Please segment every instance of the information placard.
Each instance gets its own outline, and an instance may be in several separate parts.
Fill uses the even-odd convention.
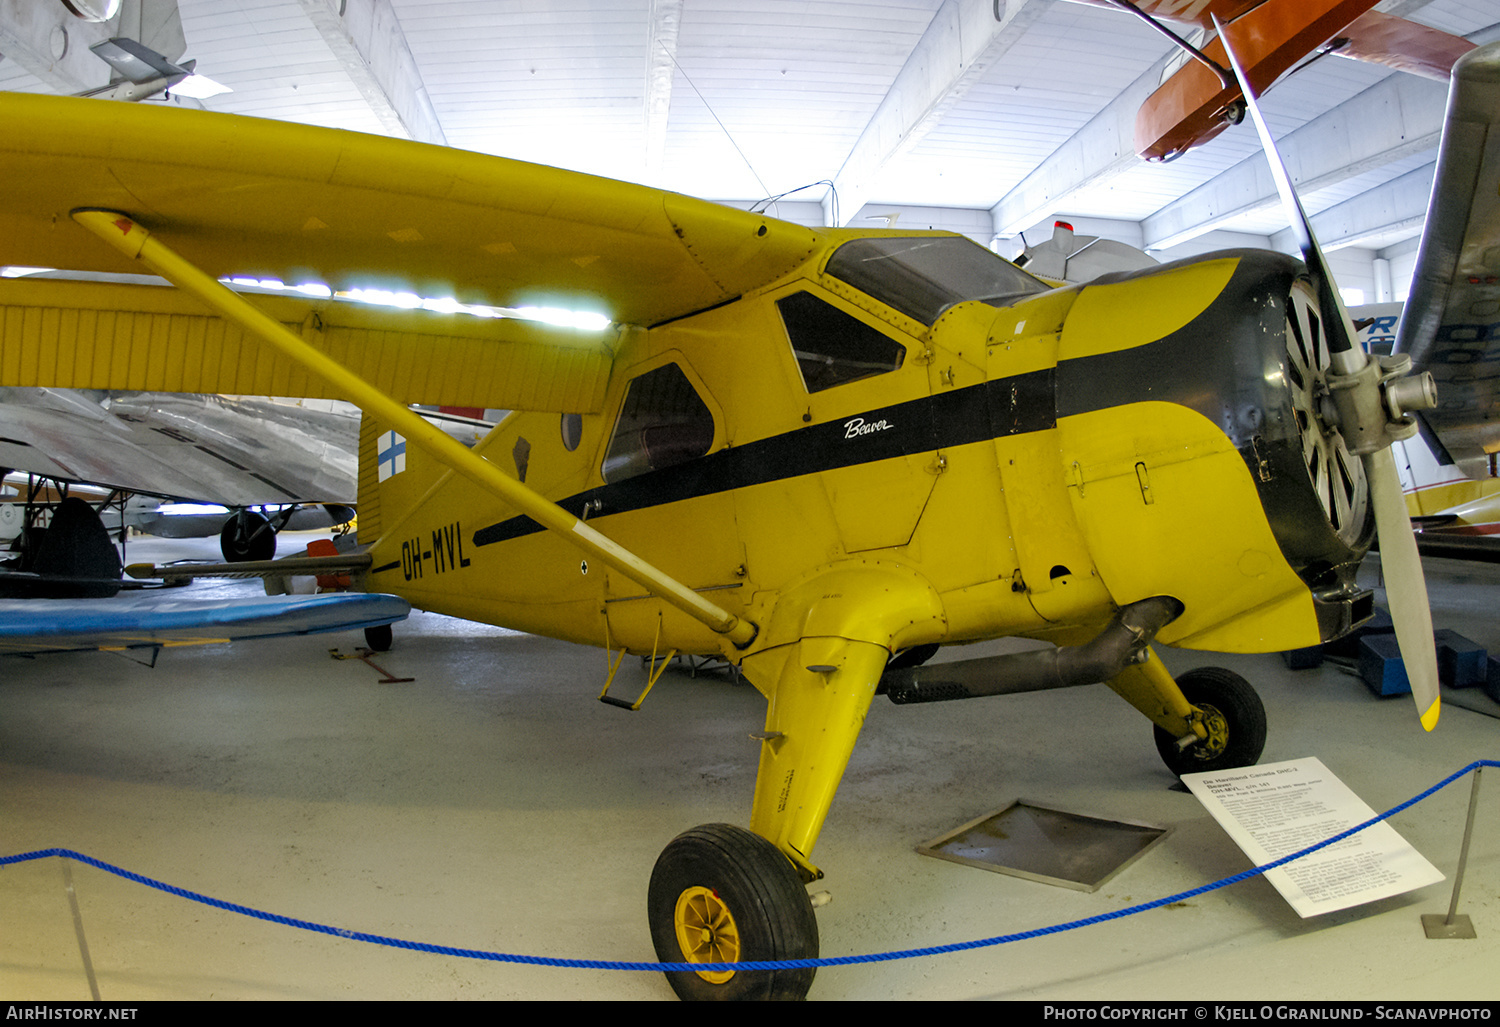
[[[1258,867],[1361,824],[1376,814],[1315,757],[1279,763],[1183,776],[1183,782]],[[1392,896],[1442,880],[1444,876],[1385,821],[1264,875],[1303,918]]]

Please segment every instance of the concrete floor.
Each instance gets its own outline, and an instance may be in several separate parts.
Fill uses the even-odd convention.
[[[356,632],[165,652],[153,670],[116,654],[84,653],[0,660],[0,855],[63,846],[166,883],[265,911],[353,930],[448,946],[555,957],[640,961],[654,958],[644,916],[647,879],[660,848],[683,828],[710,821],[746,822],[764,703],[749,686],[670,671],[635,715],[595,702],[605,671],[603,652],[418,613],[379,662],[412,684],[384,684],[366,664],[329,658],[363,643]],[[816,853],[834,901],[818,911],[823,955],[848,955],[966,941],[1083,918],[1192,888],[1246,869],[1246,857],[1158,762],[1147,723],[1101,686],[901,709],[877,698]],[[1303,920],[1259,877],[1170,907],[1059,935],[960,954],[819,970],[810,999],[1500,999],[1500,772],[1482,802],[1461,904],[1480,934],[1477,941],[1427,941],[1418,915],[1447,910],[1451,881],[1353,910]],[[294,929],[205,907],[72,862],[86,940],[103,999],[672,999],[659,974],[539,968],[396,950]],[[1500,707],[1476,690],[1448,697],[1438,731],[1424,736],[1409,699],[1380,700],[1336,667],[1290,674],[1279,659],[1166,652],[1174,671],[1214,662],[1239,670],[1260,688],[1271,722],[1265,762],[1315,755],[1377,811],[1397,804],[1476,758],[1500,758]],[[1095,894],[1067,890],[917,855],[914,846],[1015,799],[1173,828],[1172,835]],[[90,996],[58,858],[0,869],[0,999],[84,1000]],[[1500,569],[1431,560],[1435,619],[1500,653]],[[1469,792],[1467,779],[1395,818],[1396,829],[1448,875],[1455,868]],[[130,560],[160,558],[159,544],[131,544]],[[257,583],[209,586],[257,593]]]

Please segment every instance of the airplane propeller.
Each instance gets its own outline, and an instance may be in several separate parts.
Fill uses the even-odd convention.
[[[1436,389],[1429,374],[1409,377],[1410,359],[1403,355],[1389,358],[1369,357],[1360,345],[1309,220],[1259,108],[1257,99],[1223,27],[1215,16],[1214,23],[1258,133],[1277,189],[1299,245],[1319,302],[1331,361],[1323,419],[1342,433],[1349,451],[1361,457],[1373,506],[1389,609],[1421,722],[1428,732],[1436,726],[1440,710],[1439,683],[1429,601],[1420,560],[1390,445],[1417,432],[1410,412],[1436,406]]]

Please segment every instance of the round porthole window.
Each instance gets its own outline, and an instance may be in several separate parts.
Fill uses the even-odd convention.
[[[576,450],[581,441],[582,427],[582,418],[580,414],[572,413],[564,413],[561,418],[561,437],[565,449],[570,452]]]

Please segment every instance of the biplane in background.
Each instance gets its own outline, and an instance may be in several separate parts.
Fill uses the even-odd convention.
[[[361,407],[358,553],[322,564],[422,608],[628,652],[709,655],[733,663],[768,701],[749,829],[708,824],[671,841],[653,870],[647,918],[660,957],[703,964],[816,955],[812,850],[873,696],[916,702],[1104,681],[1154,724],[1158,752],[1176,773],[1255,762],[1265,739],[1264,711],[1247,681],[1216,668],[1172,678],[1152,646],[1258,653],[1310,646],[1345,632],[1372,610],[1355,570],[1378,532],[1393,612],[1425,726],[1437,721],[1437,687],[1425,593],[1389,450],[1429,393],[1396,365],[1364,359],[1321,259],[1238,249],[1055,289],[963,238],[942,233],[808,228],[658,190],[466,152],[257,119],[29,96],[3,96],[0,170],[12,184],[0,207],[6,261],[94,273],[151,269],[177,290],[87,281],[0,282],[0,385],[340,397]],[[243,298],[218,280],[239,274],[316,277],[334,289],[375,279],[465,303],[563,306],[607,313],[609,327],[586,330],[414,310],[384,311],[284,295]],[[814,971],[717,968],[668,975],[684,997],[800,997]],[[944,666],[935,677],[914,665],[935,646],[1020,635],[1056,642],[1056,650]],[[470,451],[411,412],[411,402],[516,410]],[[1462,84],[1492,113],[1500,50],[1488,50]],[[1495,196],[1496,156],[1489,150],[1479,191]]]
[[[1173,40],[1184,53],[1168,65],[1161,84],[1141,106],[1135,125],[1135,150],[1144,160],[1172,160],[1242,120],[1246,109],[1244,94],[1227,65],[1226,53],[1214,23],[1223,23],[1256,97],[1310,55],[1332,54],[1373,63],[1447,82],[1455,61],[1475,46],[1469,41],[1434,28],[1374,10],[1377,0],[1074,0],[1081,3],[1133,12]]]
[[[246,639],[363,629],[367,638],[388,638],[391,624],[408,616],[409,604],[395,596],[372,594],[279,595],[205,599],[164,591],[188,579],[144,581],[122,578],[121,555],[101,512],[118,522],[141,518],[121,491],[77,488],[66,482],[47,483],[30,475],[19,495],[0,501],[1,536],[0,569],[0,655],[27,655],[78,650],[151,650],[151,663],[162,648]],[[174,537],[217,533],[226,511],[206,518],[207,531],[173,525]],[[276,562],[281,578],[279,592],[293,591],[295,560]],[[311,544],[337,553],[335,543],[324,538]],[[339,515],[322,513],[320,526],[326,526]],[[314,575],[301,575],[310,586]],[[273,555],[276,535],[270,534]]]

